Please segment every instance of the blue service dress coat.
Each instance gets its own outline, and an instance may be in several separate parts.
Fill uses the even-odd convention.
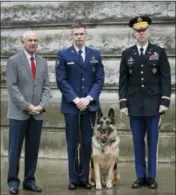
[[[79,111],[73,101],[77,97],[82,97],[91,96],[93,99],[87,108],[91,111],[97,111],[100,106],[99,99],[100,94],[102,90],[104,83],[104,76],[105,78],[104,68],[101,60],[100,51],[87,47],[85,48],[86,52],[86,56],[84,65],[80,63],[79,58],[74,46],[69,47],[69,48],[59,51],[57,55],[56,70],[56,80],[58,87],[62,93],[61,108],[61,113],[75,113],[79,112]]]

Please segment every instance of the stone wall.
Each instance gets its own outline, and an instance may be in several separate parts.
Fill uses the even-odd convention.
[[[116,117],[117,127],[121,140],[121,161],[129,161],[133,160],[133,152],[131,136],[129,125],[128,117],[124,116],[119,113],[118,96],[117,91],[118,87],[119,69],[119,64],[122,50],[134,44],[134,40],[132,36],[132,32],[127,23],[130,18],[142,14],[147,14],[153,19],[153,23],[151,27],[151,42],[159,45],[165,48],[168,56],[169,61],[171,66],[172,82],[173,89],[171,99],[171,106],[168,112],[163,118],[160,136],[159,153],[159,161],[164,161],[171,162],[175,161],[175,2],[87,2],[29,2],[2,2],[1,5],[1,129],[1,155],[7,155],[8,145],[8,121],[6,117],[7,109],[7,103],[8,97],[5,85],[5,78],[6,62],[7,58],[21,49],[20,39],[22,34],[27,30],[31,29],[36,31],[40,39],[40,41],[38,53],[48,60],[49,74],[52,90],[50,106],[46,114],[41,143],[40,157],[55,158],[67,158],[66,151],[65,135],[64,130],[65,127],[62,114],[59,112],[61,95],[56,86],[54,69],[56,56],[56,52],[60,49],[70,46],[71,42],[70,31],[70,25],[75,21],[82,21],[88,26],[88,36],[87,45],[99,49],[101,52],[106,74],[105,86],[100,98],[103,111],[107,112],[110,107],[116,108]]]

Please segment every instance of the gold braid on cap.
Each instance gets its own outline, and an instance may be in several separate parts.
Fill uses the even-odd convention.
[[[133,28],[146,28],[148,26],[148,22],[140,22],[133,24]]]

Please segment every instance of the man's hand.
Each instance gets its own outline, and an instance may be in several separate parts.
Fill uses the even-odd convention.
[[[163,113],[168,110],[168,107],[161,105],[160,105],[159,109],[159,113]]]
[[[90,101],[90,98],[86,97],[84,98],[80,98],[80,100],[76,105],[79,110],[82,111],[86,110],[88,105],[89,105]]]
[[[27,109],[26,111],[30,114],[35,115],[35,114],[39,114],[40,112],[34,108],[36,108],[34,105],[30,104]]]
[[[41,105],[35,106],[31,104],[30,104],[27,110],[28,113],[32,115],[40,114],[40,113],[43,109],[43,107]]]
[[[121,111],[120,112],[126,115],[129,115],[128,110],[128,108],[123,108],[119,110]]]
[[[37,106],[33,109],[40,113],[42,110],[43,112],[43,107],[40,105]]]

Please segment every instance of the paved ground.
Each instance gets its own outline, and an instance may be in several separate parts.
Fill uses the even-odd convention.
[[[36,175],[37,177],[37,184],[44,189],[42,195],[175,195],[175,164],[159,164],[158,169],[158,178],[157,180],[160,187],[156,190],[152,190],[147,188],[139,189],[131,189],[131,185],[135,178],[135,175],[133,169],[133,163],[121,163],[118,165],[121,178],[117,185],[112,189],[105,189],[98,191],[94,189],[88,190],[82,189],[78,189],[75,191],[71,191],[67,189],[68,182],[67,169],[67,161],[63,160],[52,160],[40,159],[38,162],[38,167]],[[7,158],[1,158],[1,195],[8,195],[8,188],[6,182],[8,163]],[[37,193],[32,193],[27,191],[23,191],[20,186],[20,195],[40,195]],[[21,162],[20,178],[23,179],[23,158]]]

